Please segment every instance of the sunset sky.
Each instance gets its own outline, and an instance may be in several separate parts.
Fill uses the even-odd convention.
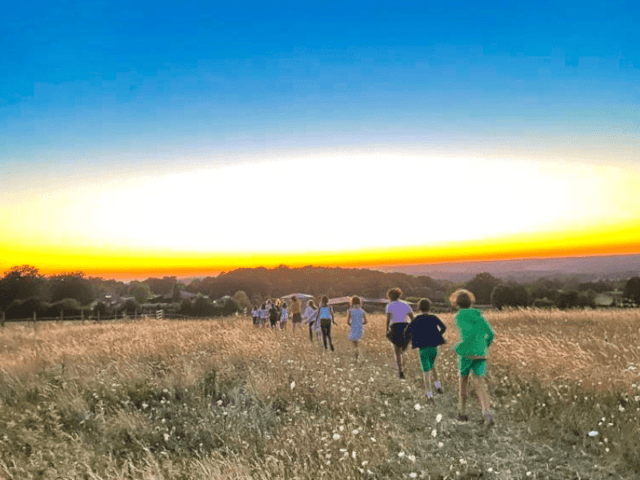
[[[14,265],[32,264],[45,273],[81,270],[89,274],[124,278],[212,273],[243,266],[314,265],[366,266],[468,260],[640,253],[640,3],[633,1],[585,2],[288,2],[34,2],[5,5],[0,25],[0,274]]]

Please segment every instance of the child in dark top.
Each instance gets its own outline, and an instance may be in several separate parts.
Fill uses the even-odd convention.
[[[430,300],[424,298],[419,301],[418,307],[421,313],[411,322],[406,332],[407,337],[411,339],[413,348],[418,348],[420,361],[423,373],[423,378],[425,385],[427,401],[433,404],[432,377],[434,381],[436,392],[443,393],[442,387],[438,377],[435,362],[438,354],[437,347],[445,343],[443,335],[447,328],[437,316],[428,313],[430,309],[431,304]]]

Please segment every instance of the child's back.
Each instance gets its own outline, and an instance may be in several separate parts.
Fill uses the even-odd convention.
[[[458,311],[455,318],[456,325],[460,333],[460,341],[456,348],[456,352],[463,357],[486,357],[488,353],[488,349],[494,338],[494,334],[493,330],[480,311],[472,308],[465,308]]]

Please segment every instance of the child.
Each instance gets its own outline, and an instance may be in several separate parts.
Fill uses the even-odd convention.
[[[460,384],[458,409],[459,413],[458,420],[467,422],[466,407],[466,399],[469,379],[469,375],[472,371],[477,381],[477,393],[483,412],[485,426],[493,426],[494,418],[490,408],[490,401],[485,379],[487,364],[488,349],[494,338],[494,332],[479,310],[470,308],[475,299],[472,293],[464,289],[455,291],[449,298],[451,303],[455,305],[459,310],[455,317],[455,322],[460,334],[460,340],[455,349],[459,357]]]
[[[320,323],[324,348],[327,350],[327,341],[332,352],[334,351],[334,347],[332,343],[331,330],[331,326],[336,324],[332,307],[327,304],[329,300],[327,296],[323,296],[321,300],[321,304],[316,313],[316,322]]]
[[[267,307],[267,303],[263,303],[259,311],[259,325],[261,328],[266,326],[266,324],[268,317],[268,313],[269,311]]]
[[[435,364],[438,352],[437,347],[445,343],[443,335],[447,328],[436,315],[428,314],[431,304],[429,299],[424,298],[419,301],[418,307],[421,313],[413,320],[407,329],[406,336],[411,339],[413,348],[418,348],[420,361],[425,385],[427,401],[433,404],[432,377],[435,383],[436,393],[444,393],[439,380]]]
[[[269,318],[270,326],[273,330],[277,325],[277,324],[280,314],[279,310],[279,306],[276,302],[272,302],[271,305],[269,312]]]
[[[287,326],[288,318],[288,311],[287,304],[285,301],[282,305],[280,319],[280,328],[286,330]]]
[[[355,296],[351,299],[351,308],[348,309],[347,324],[351,327],[347,339],[353,342],[355,350],[355,358],[358,359],[359,355],[358,343],[361,339],[363,334],[364,326],[367,322],[365,311],[361,307],[361,302],[359,297]]]
[[[296,296],[292,296],[291,299],[290,312],[292,316],[292,326],[294,333],[296,329],[296,326],[302,322],[301,309],[301,304],[300,300],[298,300]]]
[[[259,326],[259,310],[257,306],[255,305],[254,304],[251,311],[252,321],[254,326],[257,327]]]
[[[309,329],[310,341],[313,342],[313,337],[315,322],[316,313],[317,313],[314,301],[311,298],[307,303],[307,307],[306,307],[303,315],[304,319],[304,323],[309,323]]]
[[[402,355],[408,344],[405,335],[405,331],[409,324],[407,317],[410,321],[414,319],[412,309],[410,305],[400,299],[402,292],[400,288],[392,288],[386,293],[390,301],[386,308],[387,320],[387,325],[386,330],[388,339],[393,344],[398,371],[398,375],[401,380],[405,378],[402,367]]]

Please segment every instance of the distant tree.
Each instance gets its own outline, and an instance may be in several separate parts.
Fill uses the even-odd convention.
[[[179,303],[181,300],[181,291],[179,285],[176,283],[173,288],[172,297],[172,302],[175,303]]]
[[[140,309],[140,305],[136,299],[129,298],[124,302],[120,308],[120,310],[125,312],[128,315],[133,315],[137,313]]]
[[[155,278],[149,278],[141,282],[146,284],[150,287],[150,291],[157,295],[167,295],[173,292],[175,287],[178,282],[176,276],[166,276],[161,279]]]
[[[244,291],[240,290],[233,295],[233,298],[237,305],[240,310],[244,310],[246,308],[249,312],[252,306],[251,302],[247,294]]]
[[[58,301],[52,304],[48,310],[47,315],[49,317],[70,316],[75,316],[80,315],[80,303],[74,298],[66,298]]]
[[[491,294],[495,286],[501,283],[501,280],[488,273],[479,273],[471,280],[465,283],[465,288],[474,293],[478,304],[490,304],[491,300]]]
[[[520,285],[497,285],[493,290],[491,294],[491,305],[500,310],[505,307],[523,307],[528,305],[528,295],[524,286]]]
[[[37,317],[41,318],[46,315],[46,314],[51,305],[36,297],[32,297],[24,300],[15,300],[7,307],[6,314],[6,319],[32,319],[35,312]]]
[[[151,295],[151,290],[148,284],[141,282],[136,281],[132,281],[129,285],[128,292],[129,295],[133,296],[138,304],[145,303]]]
[[[105,316],[108,314],[109,310],[108,306],[103,302],[99,301],[100,302],[97,302],[93,309],[94,316],[95,315]]]
[[[70,272],[52,276],[49,279],[49,286],[52,303],[65,299],[74,299],[81,305],[87,305],[94,301],[96,297],[95,290],[90,280],[86,279],[83,272]]]
[[[41,297],[45,283],[44,279],[37,268],[29,265],[23,265],[19,266],[15,266],[5,272],[5,276],[0,281],[0,309],[6,309],[11,302],[15,300],[23,300],[32,297]]]
[[[209,316],[214,316],[217,312],[217,310],[212,303],[212,302],[203,296],[199,295],[194,300],[191,306],[191,315],[204,317]]]
[[[628,300],[632,302],[636,305],[640,305],[640,277],[635,276],[630,278],[626,283],[624,287],[623,294],[623,298]]]
[[[565,309],[574,308],[578,306],[578,292],[573,290],[569,291],[563,291],[558,293],[556,300],[556,306],[560,309]]]

